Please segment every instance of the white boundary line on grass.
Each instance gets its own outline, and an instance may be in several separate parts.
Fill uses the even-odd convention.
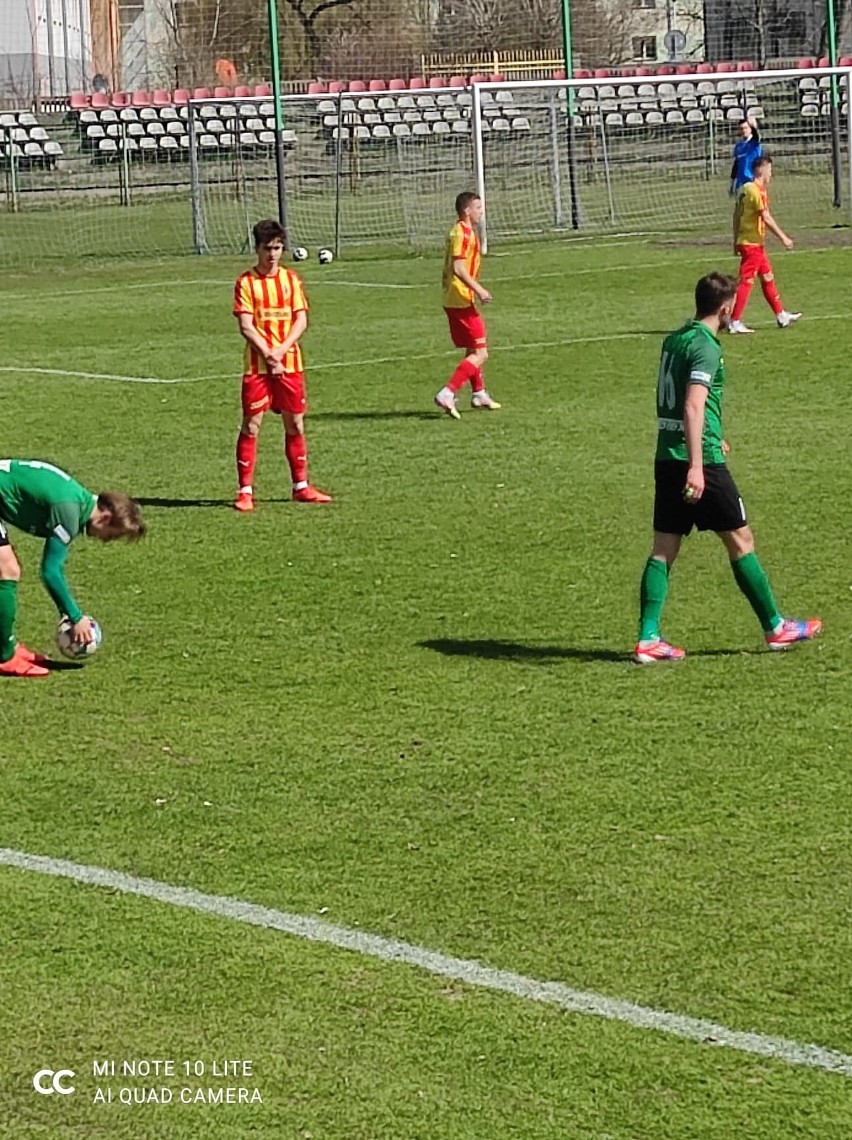
[[[214,379],[206,377],[168,379],[152,377],[140,377],[111,374],[92,373],[83,371],[76,371],[25,366],[6,366],[0,366],[0,373],[27,375],[60,376],[58,377],[114,381],[143,384],[170,385],[202,382],[206,379]]]
[[[217,381],[233,378],[238,372],[216,374],[198,377],[176,378],[137,377],[114,374],[104,374],[26,366],[0,365],[0,373],[23,375],[33,374],[38,375],[160,385],[175,385]],[[509,351],[516,352],[527,350],[612,342],[635,339],[641,340],[652,336],[659,337],[663,334],[637,331],[593,336],[503,345],[499,344],[490,346],[490,353]],[[359,360],[343,360],[317,363],[309,365],[309,372],[338,368],[360,367],[425,360],[457,355],[455,348],[419,353],[414,353]],[[819,314],[807,318],[807,323],[819,321],[848,320],[848,314]]]
[[[228,897],[218,896],[106,869],[9,849],[0,849],[0,863],[17,869],[67,879],[128,894],[150,898],[166,904],[289,934],[312,942],[327,944],[388,963],[399,962],[436,975],[527,1000],[556,1005],[570,1012],[599,1017],[711,1045],[720,1046],[798,1066],[806,1066],[852,1078],[852,1056],[833,1050],[784,1038],[737,1031],[712,1022],[650,1008],[596,993],[576,990],[558,982],[546,982],[491,967],[474,960],[456,958],[412,944],[325,922],[313,917],[280,911]]]

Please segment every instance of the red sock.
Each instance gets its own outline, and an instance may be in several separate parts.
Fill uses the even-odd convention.
[[[732,320],[737,321],[741,319],[744,312],[754,283],[753,279],[740,280],[738,287],[734,307],[732,314]]]
[[[775,283],[774,276],[761,278],[761,284],[764,297],[775,315],[778,316],[783,310],[783,306]]]
[[[466,357],[458,366],[452,375],[446,386],[454,393],[458,392],[467,381],[474,383],[476,374],[480,370]]]
[[[485,383],[483,373],[481,368],[477,368],[475,373],[471,380],[472,389],[473,393],[482,393],[485,389]]]
[[[257,453],[257,436],[252,436],[239,432],[236,448],[237,476],[238,487],[240,488],[252,485]]]
[[[307,448],[304,434],[286,434],[285,439],[285,453],[290,469],[293,486],[307,483]]]

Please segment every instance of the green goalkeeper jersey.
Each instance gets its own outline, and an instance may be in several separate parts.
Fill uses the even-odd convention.
[[[97,498],[61,469],[43,461],[3,459],[0,463],[0,519],[27,533],[46,539],[41,569],[42,580],[60,612],[76,622],[84,615],[70,592],[64,575],[64,566],[71,541],[83,531],[97,504]]]
[[[655,459],[687,461],[688,455],[683,419],[687,390],[690,384],[700,384],[707,388],[702,445],[703,464],[720,464],[725,462],[722,446],[722,400],[725,376],[721,344],[712,331],[701,321],[692,320],[666,338],[663,344],[657,390],[658,439]]]

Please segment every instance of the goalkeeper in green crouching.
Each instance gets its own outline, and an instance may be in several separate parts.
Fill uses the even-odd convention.
[[[73,638],[81,646],[95,640],[91,619],[84,615],[68,587],[64,569],[70,544],[81,532],[105,542],[121,539],[138,540],[146,533],[139,504],[126,494],[108,491],[95,496],[58,467],[44,461],[4,459],[0,461],[0,676],[39,677],[48,675],[47,658],[16,641],[14,631],[17,612],[17,593],[21,570],[9,538],[6,524],[46,540],[41,565],[41,580],[60,612],[73,623]]]

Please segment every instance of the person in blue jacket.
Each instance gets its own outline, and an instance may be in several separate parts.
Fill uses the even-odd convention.
[[[763,152],[757,123],[754,118],[743,118],[738,125],[739,139],[736,143],[733,150],[733,164],[731,172],[730,195],[735,196],[744,184],[753,181],[753,166],[757,159],[763,156]]]

